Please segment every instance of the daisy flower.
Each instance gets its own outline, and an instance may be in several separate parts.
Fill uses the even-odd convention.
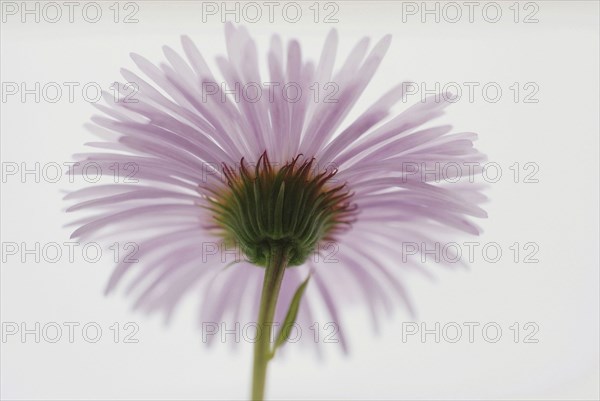
[[[84,175],[89,164],[131,179],[92,185],[66,195],[73,203],[68,211],[87,210],[71,237],[97,240],[122,238],[136,243],[135,263],[126,257],[118,263],[107,285],[107,293],[128,277],[127,293],[135,297],[135,307],[149,312],[163,311],[168,319],[183,296],[191,292],[200,298],[199,322],[257,321],[259,330],[274,321],[308,327],[319,313],[326,311],[333,322],[340,323],[340,307],[357,299],[365,303],[376,325],[380,315],[400,303],[412,310],[400,276],[409,269],[425,272],[418,261],[407,257],[404,242],[427,247],[459,231],[477,235],[480,230],[470,219],[487,215],[478,205],[484,199],[479,187],[467,181],[485,157],[472,146],[477,134],[468,132],[452,133],[452,126],[426,124],[442,114],[447,102],[432,96],[391,117],[391,108],[403,98],[406,85],[400,82],[350,122],[347,117],[378,68],[391,42],[388,35],[371,47],[368,37],[358,42],[338,68],[334,68],[339,38],[334,29],[328,34],[317,64],[303,58],[299,42],[291,39],[285,49],[279,36],[273,36],[267,56],[268,78],[262,76],[256,44],[244,27],[225,26],[227,56],[216,59],[221,79],[213,73],[190,37],[182,36],[183,56],[165,45],[164,54],[168,62],[157,66],[138,54],[130,55],[145,78],[127,69],[121,69],[125,82],[118,86],[124,95],[133,82],[138,90],[130,101],[115,101],[105,92],[106,105],[96,105],[103,115],[94,116],[89,128],[103,140],[87,144],[99,150],[77,156],[71,172]],[[274,342],[265,334],[255,341],[253,399],[262,399],[268,362],[290,334],[281,329]],[[335,88],[335,96],[315,98],[312,91],[315,84]],[[342,328],[337,333],[341,347],[348,347]]]

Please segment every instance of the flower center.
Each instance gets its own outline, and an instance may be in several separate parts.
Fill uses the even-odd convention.
[[[273,249],[286,249],[289,256],[288,266],[302,265],[318,246],[320,241],[333,239],[334,234],[348,227],[352,223],[356,208],[350,201],[352,194],[348,192],[345,184],[333,185],[332,180],[337,171],[314,171],[314,158],[300,163],[301,154],[280,168],[271,164],[265,152],[259,159],[255,169],[250,169],[242,157],[238,171],[227,165],[223,164],[223,171],[229,187],[211,201],[211,209],[214,213],[214,218],[227,244],[239,246],[251,263],[265,266]]]

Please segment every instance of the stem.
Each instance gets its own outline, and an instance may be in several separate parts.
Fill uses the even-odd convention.
[[[270,345],[270,330],[273,320],[277,301],[286,266],[288,262],[288,250],[283,247],[272,247],[268,258],[268,262],[265,271],[258,318],[259,335],[254,345],[253,381],[252,388],[252,400],[257,401],[262,401],[264,398],[264,394],[267,370],[267,365],[272,356]]]

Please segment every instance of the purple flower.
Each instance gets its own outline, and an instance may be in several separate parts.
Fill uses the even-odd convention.
[[[296,290],[310,273],[312,278],[298,312],[297,322],[308,329],[317,314],[326,311],[332,321],[339,322],[340,306],[359,300],[367,305],[376,324],[381,313],[402,302],[412,312],[401,276],[411,270],[426,272],[419,261],[411,257],[415,249],[434,246],[459,230],[474,235],[481,231],[469,218],[487,216],[478,204],[485,199],[478,186],[467,179],[477,172],[472,166],[485,159],[472,145],[477,135],[469,132],[451,133],[451,125],[422,126],[442,114],[447,102],[431,97],[390,118],[391,108],[403,98],[403,83],[393,87],[351,122],[346,118],[372,78],[391,43],[388,35],[369,50],[369,39],[362,39],[334,73],[338,36],[334,30],[327,37],[318,64],[303,59],[299,43],[292,39],[284,50],[279,36],[273,36],[268,54],[268,79],[261,76],[256,45],[244,28],[226,24],[227,56],[216,59],[227,89],[211,71],[194,43],[187,36],[181,37],[185,58],[167,46],[163,49],[168,62],[157,67],[136,53],[130,56],[147,78],[123,68],[122,76],[139,89],[128,101],[115,102],[112,95],[105,94],[108,105],[96,105],[104,115],[93,117],[92,130],[104,140],[87,144],[101,150],[79,156],[72,172],[84,174],[89,162],[129,180],[91,185],[66,196],[76,202],[68,211],[88,210],[72,238],[134,242],[132,258],[122,257],[107,285],[107,293],[128,276],[127,292],[135,296],[135,306],[148,312],[163,310],[169,318],[184,295],[190,293],[201,298],[200,322],[240,322],[256,320],[269,246],[285,243],[288,261],[282,281],[274,320],[282,322]],[[337,332],[342,347],[347,347],[343,329]],[[315,99],[314,84],[320,88],[320,97]],[[120,85],[124,95],[132,86]]]

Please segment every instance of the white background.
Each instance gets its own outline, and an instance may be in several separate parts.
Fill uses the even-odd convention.
[[[502,179],[489,187],[488,219],[480,223],[485,231],[478,241],[500,243],[504,253],[498,263],[487,263],[479,254],[468,270],[447,271],[431,266],[438,280],[433,282],[416,275],[405,278],[420,318],[431,329],[436,322],[496,322],[504,329],[498,343],[486,342],[477,330],[474,342],[434,342],[431,335],[422,343],[417,335],[402,343],[403,322],[411,319],[401,308],[385,322],[379,335],[374,335],[363,308],[345,307],[343,317],[352,352],[345,357],[334,344],[323,344],[323,358],[292,346],[270,366],[268,398],[277,399],[599,399],[598,155],[599,37],[597,1],[536,2],[538,23],[523,23],[524,16],[535,9],[521,5],[517,24],[511,2],[498,2],[504,14],[496,24],[484,20],[481,2],[469,23],[466,7],[460,2],[463,18],[455,24],[429,15],[423,24],[418,14],[402,17],[403,3],[388,1],[339,2],[338,23],[314,23],[310,2],[302,3],[303,18],[296,24],[286,22],[278,11],[272,24],[265,14],[261,22],[245,24],[257,39],[260,53],[265,55],[271,33],[300,38],[304,55],[316,59],[327,31],[336,27],[341,37],[340,60],[363,35],[377,39],[388,33],[393,34],[392,48],[352,116],[391,85],[406,79],[427,83],[432,90],[436,82],[497,82],[504,92],[496,104],[486,100],[478,89],[472,102],[464,95],[443,118],[457,129],[479,132],[478,147],[503,168]],[[226,343],[206,349],[195,326],[194,303],[184,304],[171,326],[165,327],[158,316],[147,317],[130,311],[130,301],[119,296],[105,298],[101,293],[113,265],[108,257],[93,265],[78,258],[76,263],[21,262],[14,255],[1,265],[1,319],[3,323],[98,322],[105,333],[97,344],[86,343],[77,330],[74,343],[21,340],[13,335],[1,344],[1,394],[3,399],[245,399],[250,388],[251,344],[242,344],[233,352]],[[96,24],[86,22],[76,10],[74,23],[69,23],[66,14],[59,23],[20,21],[20,16],[8,16],[1,29],[1,82],[99,82],[104,88],[120,78],[119,67],[136,68],[127,55],[132,51],[162,62],[161,46],[167,44],[179,50],[179,35],[191,35],[208,61],[225,52],[222,22],[217,14],[203,23],[201,2],[138,2],[137,24],[114,23],[110,2],[102,2],[103,18]],[[82,127],[94,110],[77,90],[74,103],[64,95],[57,103],[10,97],[1,103],[1,162],[66,162],[92,138]],[[61,191],[73,189],[68,182],[38,183],[13,177],[2,183],[2,242],[67,242],[69,234]],[[515,263],[509,245],[534,241],[539,246],[538,263]],[[137,344],[113,343],[110,324],[138,323]],[[515,182],[510,166],[517,162],[538,164],[537,183]],[[536,104],[514,100],[511,84],[533,82],[539,87]],[[537,323],[536,343],[513,342],[512,323]]]

